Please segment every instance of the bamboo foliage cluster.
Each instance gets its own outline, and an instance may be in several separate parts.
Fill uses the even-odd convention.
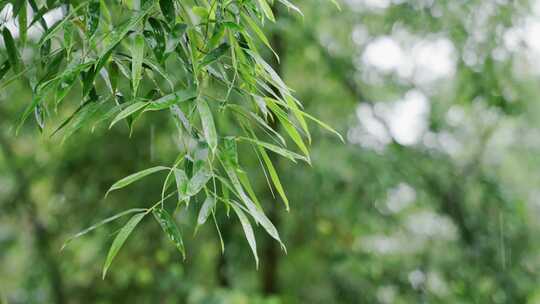
[[[103,268],[104,278],[115,256],[137,224],[151,214],[167,236],[185,257],[185,251],[180,230],[175,222],[171,206],[176,205],[176,210],[189,205],[190,201],[201,201],[197,227],[212,218],[219,234],[219,226],[215,219],[218,204],[237,215],[258,266],[256,243],[251,221],[260,226],[284,248],[277,230],[264,212],[241,165],[237,149],[238,144],[250,144],[261,161],[260,166],[288,211],[289,203],[277,172],[268,153],[274,153],[295,162],[299,160],[310,163],[308,122],[313,122],[338,135],[333,129],[305,112],[293,93],[258,50],[262,46],[271,50],[271,46],[261,27],[266,23],[275,21],[271,0],[199,0],[189,1],[167,0],[0,0],[2,38],[5,49],[0,54],[0,91],[16,81],[31,89],[33,98],[24,108],[16,127],[17,132],[27,120],[34,119],[40,131],[59,108],[70,101],[78,104],[76,110],[52,132],[68,138],[81,128],[91,129],[106,122],[110,128],[122,123],[132,130],[135,123],[145,113],[157,111],[174,121],[179,138],[186,144],[179,149],[177,158],[171,165],[154,167],[130,175],[113,184],[107,193],[124,188],[148,175],[162,171],[167,173],[160,196],[151,207],[127,210],[103,221],[75,235],[68,242],[125,215],[132,216],[115,237]],[[239,134],[226,134],[216,125],[217,115],[227,115],[235,120]],[[81,89],[80,101],[67,100],[68,93],[79,83]],[[287,0],[273,0],[292,11],[301,14],[300,10]],[[45,18],[55,12],[61,12],[62,17],[49,26]],[[32,38],[29,34],[31,28],[41,28],[39,36]],[[24,60],[22,55],[27,48],[35,54]],[[116,16],[115,11],[122,11],[121,16]]]

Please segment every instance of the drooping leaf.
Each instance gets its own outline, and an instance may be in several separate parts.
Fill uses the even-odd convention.
[[[25,45],[27,38],[28,23],[27,14],[27,6],[25,1],[21,1],[21,6],[19,10],[18,17],[19,33],[19,37],[22,44],[23,45]]]
[[[250,247],[256,263],[256,267],[258,268],[259,262],[259,260],[257,252],[257,247],[255,238],[253,230],[248,218],[247,218],[242,210],[238,206],[234,201],[230,204],[234,211],[237,215],[241,223],[246,238]]]
[[[144,37],[140,34],[135,36],[133,45],[131,50],[132,52],[132,78],[133,96],[137,96],[139,85],[142,78],[142,68],[144,55],[145,45]]]
[[[195,195],[202,190],[202,189],[206,184],[211,177],[212,173],[207,166],[202,166],[193,176],[189,181],[189,183],[187,189],[187,193],[190,197]]]
[[[207,196],[199,212],[197,221],[197,225],[203,225],[206,221],[213,209],[216,204],[216,199],[212,196]]]
[[[174,25],[176,20],[176,11],[173,0],[159,0],[159,5],[162,12],[169,24]]]
[[[260,147],[259,146],[259,151],[267,168],[270,175],[270,177],[278,193],[282,199],[286,208],[287,212],[288,211],[290,210],[289,206],[289,202],[282,185],[277,172],[273,165],[272,161],[268,155],[265,150]]]
[[[188,191],[189,179],[185,171],[180,169],[174,168],[175,181],[176,181],[178,195],[178,199],[179,201],[188,200],[189,198]]]
[[[267,18],[272,21],[275,22],[275,18],[271,8],[268,3],[267,0],[258,0],[258,2],[262,10]]]
[[[303,160],[307,162],[308,161],[306,157],[280,147],[272,144],[260,141],[256,139],[245,137],[240,137],[240,139],[251,142],[257,145],[265,148],[291,160],[296,163],[296,159],[298,159]]]
[[[88,38],[91,38],[95,33],[98,28],[101,15],[100,5],[100,1],[98,0],[91,0],[88,6],[86,21],[87,32],[86,33]]]
[[[5,60],[0,66],[0,81],[6,75],[11,68],[11,64],[10,64],[9,60]]]
[[[78,238],[102,226],[119,218],[132,213],[140,213],[146,211],[146,209],[138,208],[134,208],[119,213],[103,220],[83,230],[68,238],[64,243],[61,248],[62,251],[69,243]]]
[[[208,53],[203,59],[200,65],[201,66],[205,66],[210,64],[217,60],[222,56],[229,50],[230,46],[226,43],[223,43]]]
[[[168,237],[173,243],[182,255],[183,259],[185,259],[186,255],[181,233],[179,229],[171,215],[163,208],[154,208],[153,213],[154,217]]]
[[[165,57],[166,45],[166,37],[165,30],[161,22],[154,18],[149,18],[148,21],[153,31],[146,31],[145,33],[151,37],[153,42],[152,49],[159,63],[163,65]]]
[[[21,62],[20,55],[16,47],[15,42],[12,35],[10,31],[5,27],[2,32],[3,38],[7,53],[8,59],[12,68],[13,68],[16,73],[17,73],[21,72],[22,68],[22,64]]]
[[[104,265],[103,270],[102,278],[105,279],[108,270],[113,260],[127,239],[139,222],[143,219],[147,212],[143,213],[140,213],[133,216],[119,232],[113,242],[110,248]]]
[[[203,130],[204,136],[209,146],[213,152],[215,152],[218,144],[217,134],[213,117],[210,109],[207,103],[203,98],[199,98],[197,102],[197,108],[201,119]]]

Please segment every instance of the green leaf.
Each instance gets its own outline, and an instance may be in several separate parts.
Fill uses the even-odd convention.
[[[68,238],[64,243],[61,248],[62,251],[69,243],[78,238],[102,226],[119,218],[128,214],[134,213],[138,213],[146,211],[146,209],[138,208],[133,208],[135,209],[130,209],[119,213],[103,220],[87,228]]]
[[[170,169],[170,168],[163,166],[158,166],[150,168],[135,173],[128,176],[120,180],[113,184],[109,190],[108,190],[106,196],[109,192],[123,188],[138,180],[142,179],[142,178],[154,173],[161,171]]]
[[[30,104],[26,107],[17,124],[16,130],[16,134],[17,134],[24,123],[29,116],[34,110],[43,100],[45,92],[41,91],[42,90],[38,87],[33,93],[32,100]]]
[[[233,203],[232,201],[231,206],[238,217],[241,223],[244,233],[252,252],[255,259],[257,269],[259,264],[259,260],[257,252],[257,247],[255,238],[253,230],[251,224],[248,219],[238,205],[234,202]]]
[[[197,221],[197,225],[203,225],[206,221],[216,204],[216,200],[215,198],[211,196],[207,196],[199,212]]]
[[[154,43],[151,47],[159,63],[163,65],[165,57],[166,45],[166,40],[165,31],[163,26],[161,22],[157,19],[153,18],[149,18],[148,21],[153,31],[145,31],[145,33],[149,39],[154,41]]]
[[[309,164],[309,151],[303,140],[301,136],[298,132],[295,127],[288,118],[286,113],[277,105],[271,101],[267,103],[271,109],[273,113],[275,113],[278,119],[281,123],[290,137],[304,154],[306,156],[306,160]]]
[[[268,39],[265,35],[261,28],[260,28],[254,20],[245,14],[241,12],[241,15],[240,15],[242,19],[262,42],[276,55],[276,58],[279,58],[277,53],[274,52]]]
[[[191,89],[180,90],[162,97],[149,103],[149,106],[144,111],[156,111],[170,108],[170,107],[179,103],[193,99],[197,97],[197,92],[193,88],[189,88]]]
[[[240,169],[236,171],[236,173],[243,187],[248,193],[248,194],[257,206],[259,208],[261,208],[261,205],[250,182],[249,178],[246,172]]]
[[[231,162],[226,160],[224,164],[224,168],[231,182],[233,187],[236,191],[239,197],[245,204],[250,214],[265,230],[271,237],[278,241],[283,249],[286,250],[286,248],[280,239],[278,231],[272,223],[268,218],[251,200],[245,193],[237,176],[235,170],[237,169],[232,166]]]
[[[145,43],[144,38],[141,34],[135,36],[133,44],[131,51],[132,51],[132,78],[133,96],[137,96],[138,89],[140,82],[142,78],[142,67],[144,56]]]
[[[15,72],[17,73],[21,72],[22,68],[22,65],[19,53],[15,45],[15,43],[10,31],[6,28],[4,28],[2,33],[3,35],[4,43],[6,48],[8,59]]]
[[[201,119],[203,130],[204,136],[207,142],[213,153],[216,151],[218,142],[216,129],[212,113],[207,103],[203,98],[199,98],[197,104],[197,108]]]
[[[103,270],[102,278],[105,279],[108,270],[113,260],[129,236],[137,225],[144,217],[147,213],[140,213],[133,216],[119,232],[112,244],[110,248],[104,265]]]
[[[185,171],[180,169],[174,168],[175,181],[176,181],[178,196],[178,200],[181,201],[189,199],[189,195],[187,194],[188,188],[189,180]]]
[[[19,35],[20,40],[23,46],[26,42],[27,38],[28,23],[27,14],[27,9],[26,2],[22,1],[21,7],[20,7],[18,15]]]
[[[330,0],[336,7],[337,9],[341,11],[341,7],[338,1],[336,0]]]
[[[140,102],[135,102],[123,110],[114,118],[109,127],[110,128],[111,128],[119,121],[146,107],[150,105],[150,103],[146,102],[138,101]]]
[[[101,11],[100,10],[100,4],[99,0],[93,0],[88,4],[88,9],[86,23],[87,30],[86,34],[88,38],[91,38],[95,33],[98,28],[99,24]]]
[[[162,229],[180,252],[185,261],[186,255],[185,250],[181,234],[179,229],[174,220],[168,212],[163,208],[155,208],[153,212],[154,217],[161,227]]]
[[[211,177],[212,173],[207,166],[202,166],[194,175],[190,180],[187,187],[187,195],[192,196],[196,195],[197,193],[201,191]]]
[[[272,162],[270,158],[266,152],[263,148],[259,147],[259,151],[267,168],[270,175],[270,177],[278,193],[282,199],[285,205],[287,211],[291,210],[289,209],[289,203],[282,185],[276,170],[274,167]]]
[[[9,60],[5,60],[0,66],[0,80],[6,75],[11,68],[11,64],[10,64]]]
[[[275,19],[272,9],[266,1],[267,0],[258,0],[258,2],[266,17],[270,20],[274,22],[275,22]]]
[[[159,5],[162,12],[165,17],[170,25],[174,26],[176,19],[176,15],[175,13],[176,11],[173,0],[159,0]]]
[[[154,5],[148,5],[145,9],[132,17],[127,21],[120,26],[115,28],[112,32],[107,35],[102,41],[103,49],[99,57],[100,57],[98,67],[103,66],[110,55],[112,50],[120,43],[129,32],[133,30],[139,22],[141,22],[152,9]]]
[[[84,7],[88,3],[87,1],[83,1],[83,2],[76,7],[77,8],[72,9],[68,15],[64,17],[58,22],[53,26],[47,29],[46,23],[43,17],[41,16],[37,16],[33,18],[36,19],[36,17],[40,17],[40,19],[42,23],[47,30],[46,31],[41,38],[38,44],[38,45],[42,46],[43,45],[55,35],[59,30],[63,28],[63,24],[67,22],[71,22],[71,17],[80,9]],[[46,11],[42,12],[46,14]],[[35,10],[34,6],[32,8]]]
[[[239,139],[248,141],[265,148],[291,160],[296,163],[296,159],[298,159],[303,160],[307,162],[308,160],[307,158],[303,156],[288,150],[272,144],[260,141],[256,139],[245,137],[239,137]]]
[[[229,44],[225,43],[220,44],[219,46],[208,53],[203,59],[201,63],[201,66],[205,66],[210,64],[217,60],[222,56],[228,51],[230,47]]]
[[[291,9],[295,11],[302,16],[303,16],[303,14],[300,9],[287,0],[277,0],[280,2],[285,5],[288,9]]]
[[[321,127],[334,134],[343,142],[345,142],[345,141],[342,135],[334,129],[327,124],[311,115],[304,112],[302,112],[302,115],[313,121],[321,126]]]
[[[193,13],[199,17],[203,22],[207,20],[209,15],[209,14],[208,10],[204,7],[200,6],[193,6],[192,9]]]

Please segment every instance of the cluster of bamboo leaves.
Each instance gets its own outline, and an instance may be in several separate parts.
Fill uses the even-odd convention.
[[[103,268],[104,278],[115,256],[137,224],[151,214],[184,257],[185,251],[180,230],[174,220],[174,214],[167,205],[175,205],[174,211],[189,206],[190,201],[202,201],[196,224],[201,226],[211,217],[221,238],[215,213],[219,205],[237,215],[258,266],[256,243],[251,222],[255,222],[284,247],[277,230],[265,214],[250,184],[250,180],[241,166],[237,150],[237,144],[250,145],[258,156],[269,186],[274,188],[288,211],[289,203],[269,152],[292,160],[310,162],[308,121],[312,121],[335,133],[331,128],[302,110],[302,105],[272,67],[262,58],[259,47],[272,48],[262,29],[265,22],[276,21],[268,0],[196,0],[192,1],[160,0],[0,0],[0,28],[5,49],[0,54],[0,91],[16,81],[31,90],[33,99],[24,106],[17,127],[17,132],[27,120],[34,119],[39,129],[43,130],[51,115],[66,103],[76,104],[76,110],[63,122],[55,127],[51,135],[60,134],[67,138],[82,128],[92,129],[104,122],[111,127],[121,123],[132,129],[136,121],[147,112],[156,111],[174,121],[180,140],[186,144],[179,148],[177,159],[171,165],[154,167],[130,175],[113,184],[109,192],[123,188],[151,174],[162,171],[167,172],[159,199],[150,207],[127,210],[103,221],[75,235],[69,241],[123,216],[132,216],[115,237]],[[224,135],[216,125],[215,115],[228,115],[236,122],[239,132]],[[76,101],[66,98],[75,85],[80,85],[82,95]],[[300,10],[287,0],[274,0],[300,15]],[[45,18],[54,13],[62,15],[52,24],[48,24]],[[30,50],[33,55],[23,60],[23,50]],[[36,28],[39,35],[30,35]]]

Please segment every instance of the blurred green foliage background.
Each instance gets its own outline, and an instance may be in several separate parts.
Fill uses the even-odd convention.
[[[131,137],[126,127],[86,129],[62,143],[61,137],[49,137],[50,132],[39,133],[34,124],[28,122],[17,137],[14,133],[15,120],[31,96],[16,84],[0,90],[0,298],[6,303],[540,303],[539,267],[540,157],[539,89],[540,35],[540,2],[500,0],[345,0],[340,11],[325,1],[294,1],[303,10],[304,18],[277,6],[278,22],[264,26],[281,58],[279,71],[309,112],[348,136],[344,145],[331,134],[313,128],[312,166],[279,160],[276,165],[292,206],[288,214],[268,189],[256,158],[246,148],[244,162],[256,191],[288,248],[287,255],[258,226],[256,230],[262,266],[257,271],[239,222],[220,213],[218,219],[225,241],[225,253],[221,255],[219,239],[211,222],[194,234],[198,202],[176,216],[185,237],[188,258],[184,260],[152,221],[143,221],[120,252],[106,280],[101,280],[101,268],[113,236],[126,220],[117,221],[71,243],[63,252],[59,249],[70,235],[125,209],[149,206],[160,194],[163,175],[154,175],[104,199],[104,193],[115,180],[144,168],[171,162],[175,157],[173,126],[156,113],[139,120]],[[216,123],[222,131],[232,126],[224,117]],[[75,109],[79,88],[69,94]],[[58,125],[68,110],[49,125]]]

